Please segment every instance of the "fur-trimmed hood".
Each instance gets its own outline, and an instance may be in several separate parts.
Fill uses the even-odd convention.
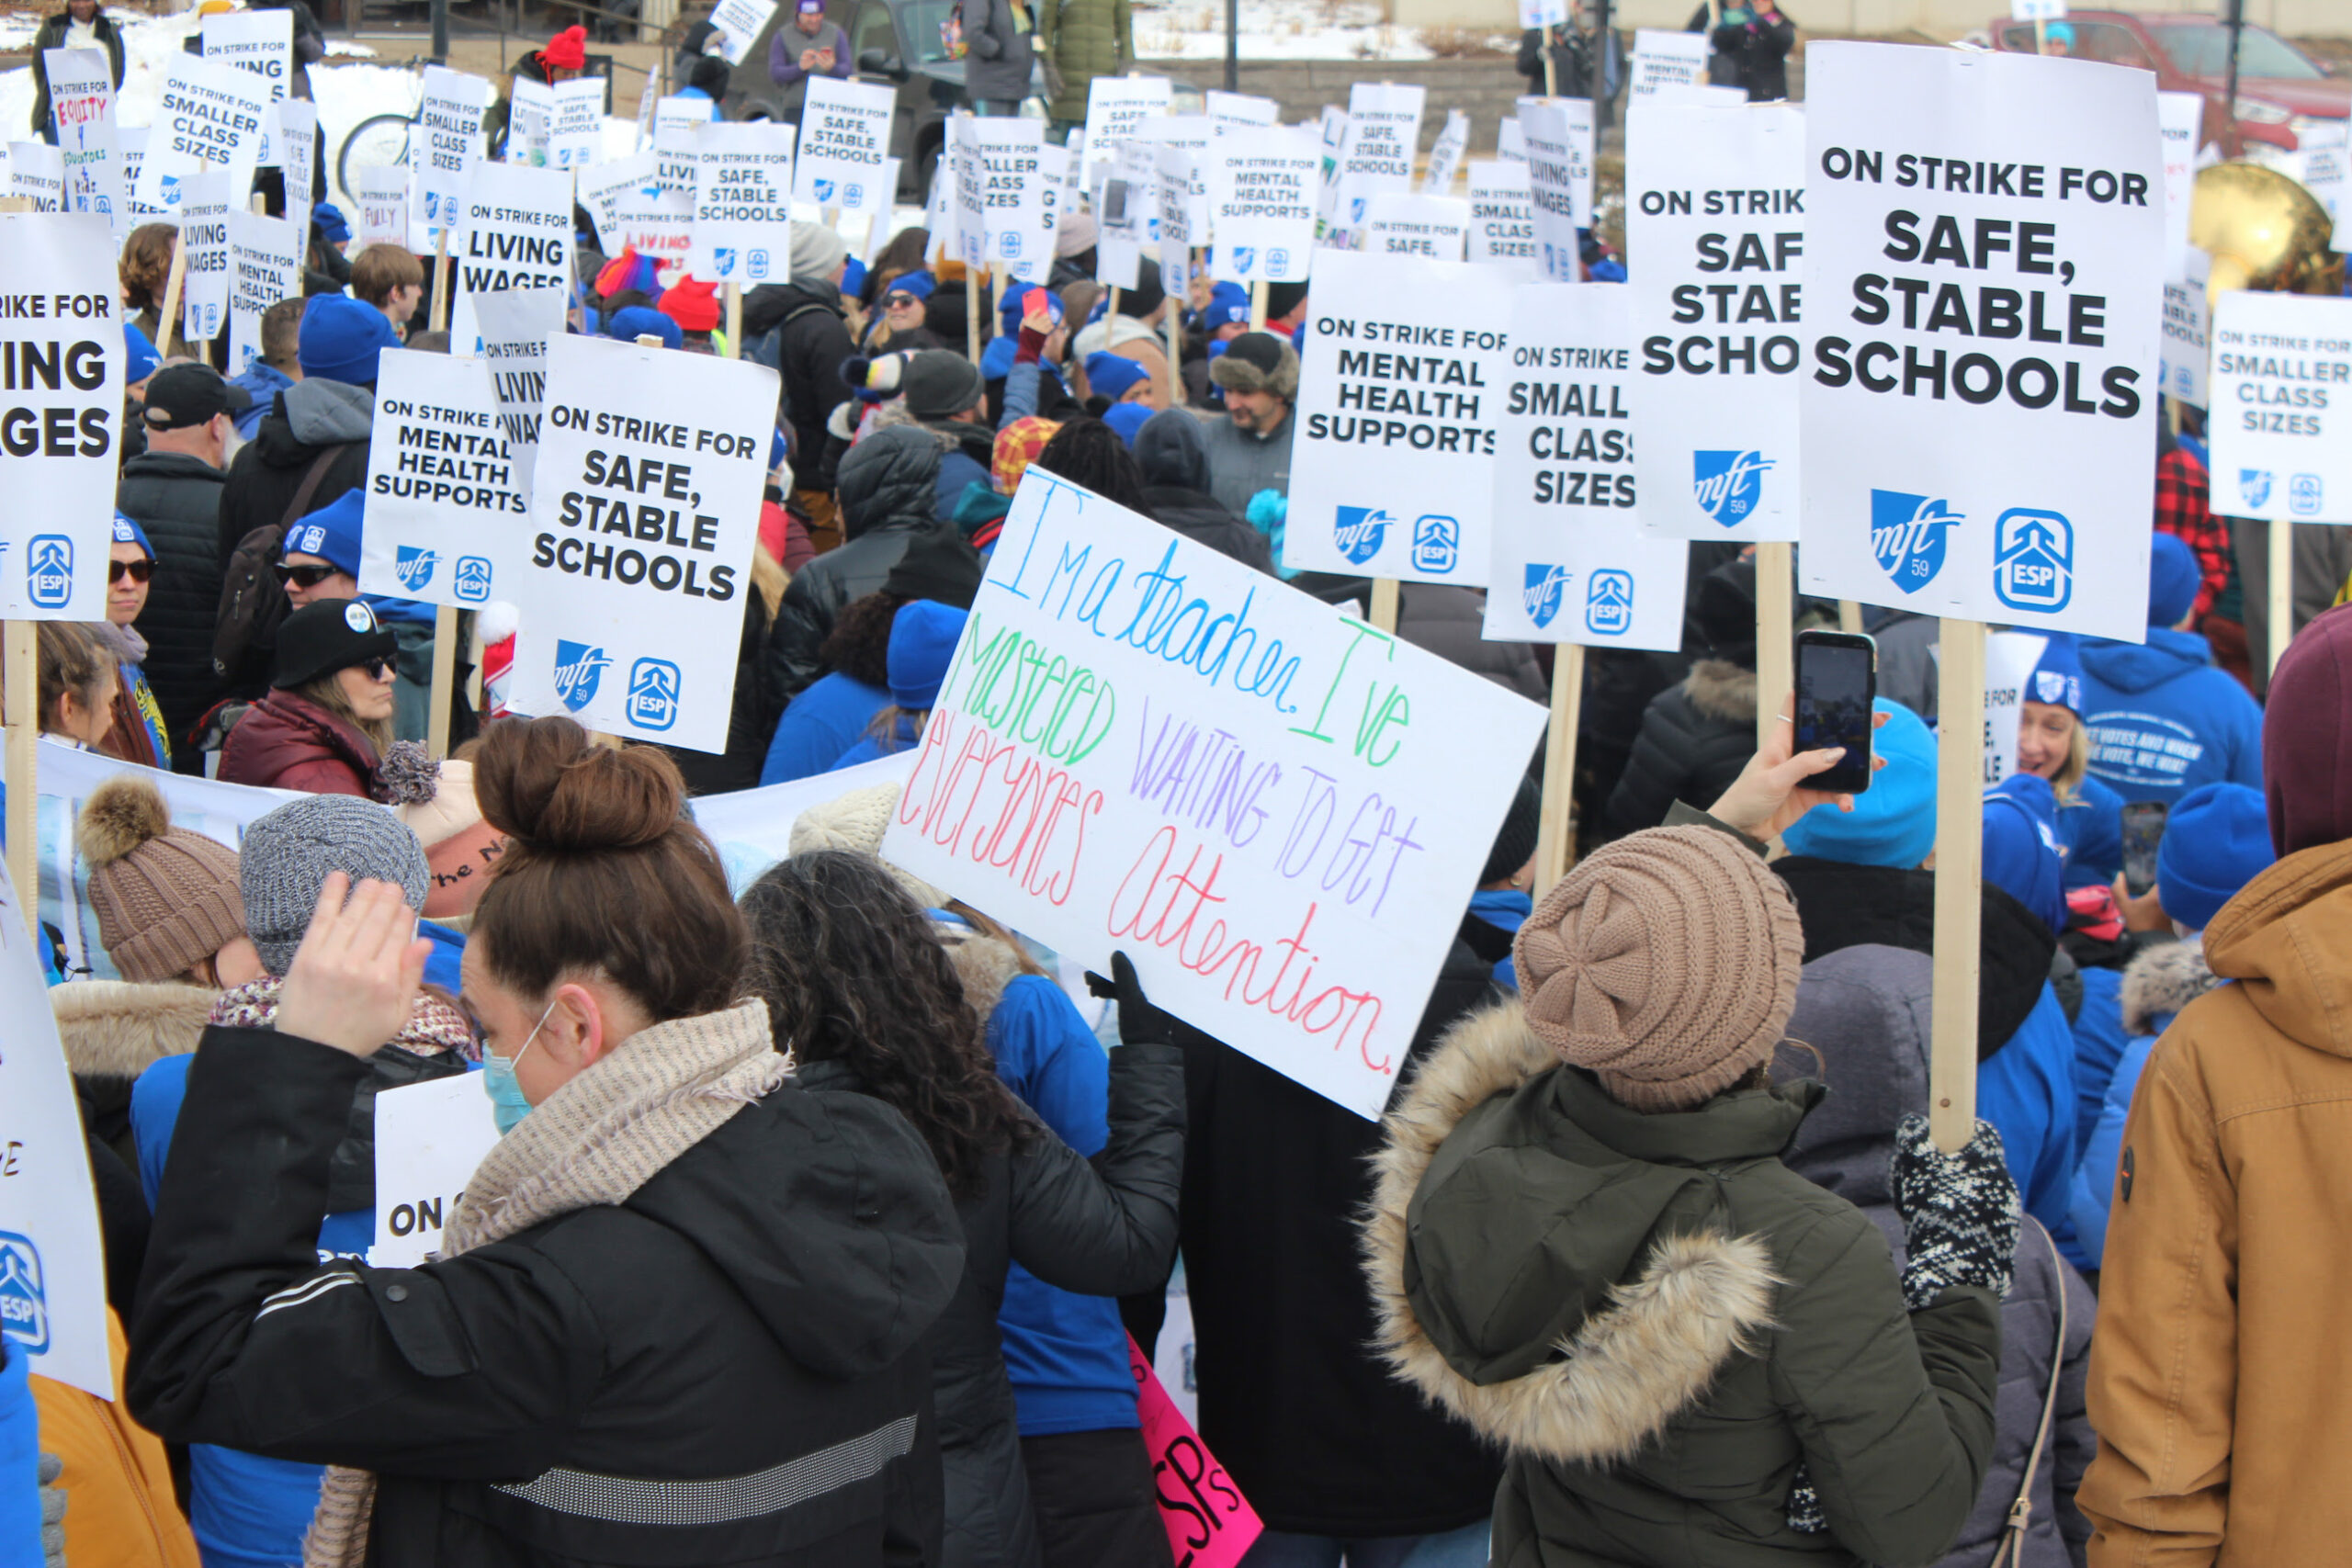
[[[973,1010],[985,1028],[1012,979],[1025,972],[1020,956],[1006,942],[968,927],[934,920],[934,927],[944,945]]]
[[[1758,710],[1758,673],[1724,660],[1709,658],[1695,661],[1682,686],[1691,704],[1702,716],[1721,722],[1754,726]]]
[[[2121,1018],[2127,1035],[2137,1036],[2156,1032],[2157,1021],[2177,1014],[2191,1002],[2223,983],[2212,972],[2206,960],[2200,937],[2193,936],[2183,941],[2161,943],[2143,950],[2130,962],[2120,987]]]
[[[1361,1239],[1382,1354],[1399,1378],[1506,1449],[1560,1464],[1608,1464],[1628,1459],[1704,1395],[1723,1368],[1770,1329],[1777,1279],[1764,1241],[1680,1224],[1714,1179],[1700,1170],[1620,1153],[1567,1111],[1607,1105],[1596,1085],[1561,1066],[1533,1036],[1515,1002],[1471,1015],[1450,1031],[1388,1116]],[[1728,1096],[1690,1113],[1646,1119],[1668,1140],[1727,1105],[1747,1138],[1784,1142],[1812,1101],[1806,1094]]]
[[[150,1065],[166,1056],[194,1052],[219,994],[206,987],[178,983],[140,984],[119,981],[90,980],[51,987],[49,992],[70,1070],[78,1077],[135,1078]]]

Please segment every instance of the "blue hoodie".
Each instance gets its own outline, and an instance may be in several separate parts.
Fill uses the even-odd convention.
[[[2071,1214],[2075,1244],[2084,1263],[2095,1269],[2102,1265],[2105,1236],[2123,1146],[2123,1136],[2136,1087],[2156,1044],[2182,1008],[2207,992],[2228,982],[2214,976],[2203,957],[2200,936],[2143,951],[2125,971],[2119,1010],[2119,1029],[2128,1039],[2107,1083],[2098,1118],[2086,1143],[2072,1184]]]
[[[837,671],[820,678],[790,701],[771,741],[758,783],[764,786],[817,775],[830,771],[843,753],[864,739],[874,716],[891,700],[886,688],[868,685]]]
[[[2090,771],[2113,787],[2124,802],[2158,801],[2169,806],[2185,793],[2209,782],[2231,782],[2262,789],[2260,750],[2261,710],[2235,679],[2211,664],[2208,642],[2195,634],[2151,627],[2145,646],[2085,638],[2079,650],[2084,671],[2084,721],[2090,735]]]
[[[2039,1002],[2012,1037],[1978,1066],[1977,1115],[2000,1132],[2007,1164],[2018,1186],[2023,1208],[2051,1230],[2063,1247],[2069,1242],[2071,1186],[2075,1166],[2075,1100],[2073,1033],[2056,993],[2045,981]]]
[[[2109,886],[2121,870],[2120,810],[2125,799],[2098,777],[2086,773],[2071,800],[2061,800],[2056,810],[2055,833],[2064,864],[2064,886],[2068,892],[2082,886]]]
[[[254,438],[261,422],[271,411],[279,393],[296,384],[294,379],[257,357],[247,369],[230,379],[230,384],[240,388],[251,394],[251,406],[232,413],[232,423],[241,439],[249,441]]]

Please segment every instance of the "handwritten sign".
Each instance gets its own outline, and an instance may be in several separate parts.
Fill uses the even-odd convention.
[[[1262,1531],[1262,1522],[1170,1396],[1135,1341],[1129,1337],[1130,1367],[1137,1385],[1137,1405],[1146,1446],[1153,1465],[1156,1493],[1176,1568],[1234,1568]]]
[[[1099,964],[1114,948],[1128,952],[1154,999],[1276,1070],[1367,1118],[1382,1107],[1544,715],[1534,704],[1035,468],[1024,479],[920,744],[918,760],[883,847],[885,857],[1064,951]]]

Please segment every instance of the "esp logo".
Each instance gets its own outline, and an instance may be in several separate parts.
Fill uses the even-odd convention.
[[[1417,520],[1413,527],[1411,562],[1415,570],[1431,572],[1452,572],[1459,558],[1460,529],[1457,520],[1450,516],[1425,514]]]
[[[2064,515],[2046,510],[2018,508],[2004,512],[1996,522],[1994,583],[1996,594],[2004,604],[2020,611],[2049,614],[2063,610],[2071,600],[2075,536],[2071,523]]]
[[[43,1354],[50,1346],[50,1326],[42,1267],[39,1250],[30,1238],[17,1233],[0,1231],[0,1336],[25,1347],[29,1354]]]
[[[493,573],[492,563],[484,557],[466,556],[458,558],[455,570],[454,594],[459,601],[469,603],[485,603],[490,598]]]
[[[1621,637],[1631,631],[1633,625],[1635,584],[1632,574],[1620,570],[1607,569],[1591,573],[1588,581],[1586,620],[1588,630],[1595,635]]]
[[[630,723],[642,729],[667,730],[676,721],[682,680],[680,669],[674,662],[644,657],[634,663],[629,676],[626,711]]]
[[[72,598],[74,553],[72,539],[62,535],[40,535],[29,539],[27,547],[27,597],[33,605],[45,609],[62,609]]]

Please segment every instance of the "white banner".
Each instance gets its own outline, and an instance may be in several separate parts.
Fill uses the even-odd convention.
[[[1536,243],[1532,190],[1524,162],[1478,161],[1469,165],[1471,223],[1466,241],[1466,257],[1472,263],[1511,265],[1532,273],[1541,264]]]
[[[2164,276],[2169,282],[2186,276],[2189,213],[2192,201],[2197,153],[2202,142],[2201,127],[2207,99],[2199,92],[2160,92],[2157,96],[2159,128],[2163,140],[2165,265]]]
[[[1506,336],[1515,276],[1476,265],[1332,252],[1317,259],[1311,311],[1313,330],[1296,410],[1284,565],[1352,574],[1479,585],[1487,583],[1487,515],[1499,396],[1510,368]]]
[[[449,247],[458,263],[450,319],[453,344],[460,352],[470,350],[480,332],[471,299],[478,293],[520,288],[556,288],[570,291],[572,268],[572,176],[570,172],[483,162],[477,163],[469,181],[460,230]]]
[[[777,0],[720,0],[709,15],[721,43],[724,58],[730,66],[741,64],[751,48],[777,9]]]
[[[888,214],[896,195],[882,177],[888,158],[896,93],[887,85],[808,75],[798,143],[795,198],[843,212]]]
[[[232,376],[244,373],[262,354],[261,320],[266,310],[285,299],[302,298],[303,234],[290,223],[232,207],[226,215],[229,242],[229,366]]]
[[[1574,282],[1582,278],[1581,243],[1577,230],[1591,227],[1595,142],[1591,103],[1581,98],[1522,102],[1519,126],[1525,144],[1540,265],[1546,279],[1556,282]]]
[[[1544,718],[1541,707],[1035,468],[1023,480],[883,845],[883,856],[1095,968],[1125,950],[1155,1002],[1356,1113],[1375,1117],[1391,1091],[1436,975]]]
[[[593,730],[716,752],[726,746],[742,615],[779,387],[776,372],[754,363],[565,334],[549,344],[548,402],[532,486],[533,544],[501,592],[521,611],[511,703],[519,712],[571,714]]]
[[[59,148],[39,141],[18,141],[8,144],[9,196],[29,202],[31,212],[54,213],[66,211],[63,155]]]
[[[286,7],[254,7],[242,10],[227,10],[201,17],[199,26],[203,58],[252,73],[267,84],[267,102],[273,105],[288,97],[293,64],[293,13]],[[256,166],[275,166],[282,161],[282,152],[277,145],[266,115]]]
[[[691,276],[709,282],[749,286],[789,280],[795,128],[785,122],[711,122],[695,133],[696,166],[692,228]]]
[[[2206,289],[2203,281],[2168,281],[2165,282],[2160,361],[2162,392],[2177,400],[2201,410],[2209,408],[2210,317]]]
[[[1306,281],[1311,265],[1322,154],[1313,132],[1298,128],[1273,128],[1244,139],[1227,138],[1216,146],[1217,162],[1210,178],[1214,276],[1241,283]]]
[[[2346,423],[2346,393],[2352,386],[2352,299],[2236,290],[2221,295],[2214,322],[2211,388],[2211,506],[2219,513],[2279,522],[2352,523],[2352,425]]]
[[[1805,242],[1805,133],[1804,111],[1786,106],[1707,107],[1655,102],[1635,105],[1629,114],[1625,217],[1628,251],[1643,259],[1629,276],[1638,340],[1634,408],[1645,528],[1672,537],[1787,541],[1799,537],[1798,387],[1803,354],[1802,283]]]
[[[482,1073],[469,1072],[380,1091],[374,1099],[375,1237],[367,1260],[378,1269],[414,1269],[439,1252],[442,1235],[470,1177],[500,1138]]]
[[[1493,640],[1562,642],[1673,651],[1681,646],[1688,545],[1645,534],[1636,526],[1636,483],[1630,411],[1634,333],[1630,295],[1620,286],[1532,284],[1515,289],[1510,327],[1511,367],[1497,417],[1497,453],[1493,465],[1491,556],[1483,636]]]
[[[1373,195],[1385,191],[1409,192],[1427,89],[1420,85],[1358,81],[1351,85],[1345,134],[1339,154],[1335,187],[1334,228],[1351,234],[1361,227]]]
[[[417,120],[410,152],[412,183],[408,198],[412,240],[409,248],[422,254],[432,252],[435,231],[462,227],[462,204],[476,164],[484,159],[482,126],[486,108],[494,96],[491,83],[481,77],[428,65],[424,73]]]
[[[1469,134],[1469,117],[1461,109],[1448,109],[1445,124],[1432,146],[1421,187],[1423,194],[1438,196],[1451,195],[1457,172],[1467,148]]]
[[[243,208],[243,192],[232,193],[225,175],[203,174],[189,181],[176,216],[184,252],[182,337],[190,344],[213,340],[228,329],[231,288],[229,215],[232,208]]]
[[[950,121],[950,140],[954,149],[960,258],[969,266],[1024,260],[1037,243],[1038,213],[1044,198],[1038,152],[1044,131],[1044,122],[1018,118],[960,116]]]
[[[582,169],[601,160],[603,140],[605,81],[597,76],[581,76],[554,85],[554,110],[549,137],[548,164],[560,169]]]
[[[0,214],[0,490],[10,501],[0,512],[0,618],[103,620],[123,400],[124,345],[111,227],[97,214]]]
[[[1464,260],[1467,231],[1470,224],[1470,203],[1459,198],[1437,195],[1382,193],[1371,199],[1359,249],[1368,254],[1455,262]]]
[[[564,333],[570,294],[561,288],[545,288],[487,292],[475,296],[480,355],[489,373],[502,433],[513,456],[516,479],[527,503],[545,402],[548,345],[550,340]]]
[[[1628,107],[1656,94],[1661,87],[1706,85],[1711,42],[1704,32],[1681,32],[1643,28],[1636,30],[1628,88]]]
[[[353,220],[354,239],[349,251],[354,257],[370,246],[380,243],[406,247],[410,238],[408,208],[409,171],[405,166],[356,167],[351,170],[351,186],[348,193],[354,204]]]
[[[656,101],[652,135],[654,144],[658,145],[663,131],[683,133],[688,138],[714,120],[711,100],[701,96],[664,96]],[[691,145],[690,141],[679,145]]]
[[[1095,169],[1113,156],[1116,144],[1133,136],[1141,121],[1168,114],[1173,84],[1166,77],[1097,75],[1089,81],[1087,118],[1084,132],[1084,164],[1080,175],[1081,184],[1090,190],[1095,186]]]
[[[133,196],[141,203],[166,212],[177,209],[187,180],[208,171],[225,172],[231,189],[241,193],[250,187],[262,136],[263,118],[271,97],[266,79],[217,60],[182,53],[171,56],[158,107],[153,119]]]
[[[501,568],[512,563],[526,537],[530,509],[523,478],[503,432],[485,360],[422,351],[385,349],[381,356],[368,452],[360,589],[366,592],[444,605],[478,606],[498,596]]]
[[[1811,366],[1800,391],[1805,592],[1953,617],[2136,641],[2143,636],[2154,477],[2149,424],[2157,384],[2163,250],[2162,147],[2150,73],[2057,57],[1829,41],[1808,53],[1805,294],[1815,301]]]

